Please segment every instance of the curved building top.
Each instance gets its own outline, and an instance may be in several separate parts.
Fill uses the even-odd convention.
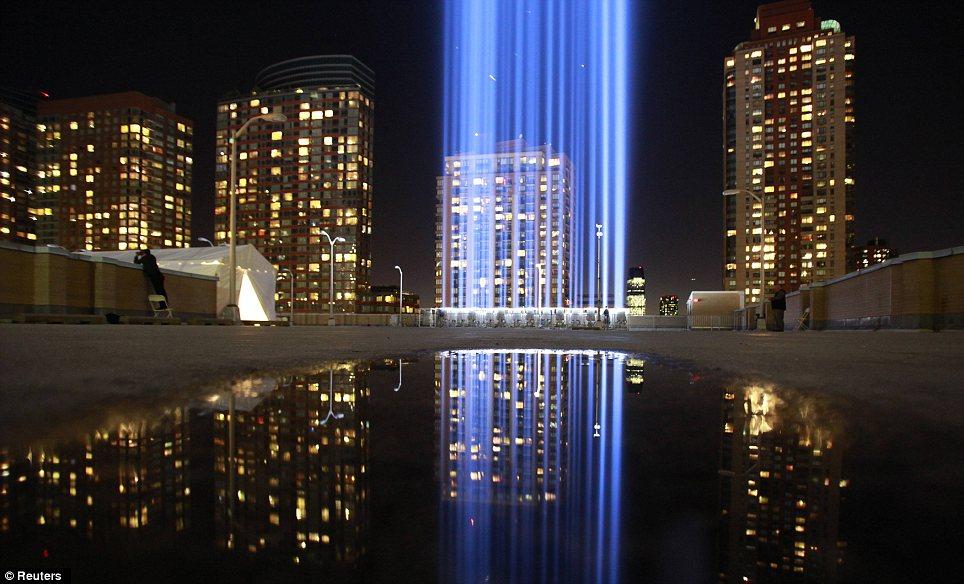
[[[374,96],[374,73],[369,67],[353,56],[349,55],[316,55],[297,58],[274,64],[262,70],[256,77],[255,85],[259,90],[292,89],[314,87],[359,87],[370,96]]]

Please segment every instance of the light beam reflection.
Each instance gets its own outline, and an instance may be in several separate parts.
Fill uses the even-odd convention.
[[[558,582],[562,580],[609,582],[619,581],[621,444],[624,355],[595,352],[567,353],[552,351],[503,352],[497,351],[456,351],[441,354],[436,361],[440,498],[440,581]]]

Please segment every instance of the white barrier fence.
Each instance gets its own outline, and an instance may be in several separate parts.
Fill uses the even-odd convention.
[[[578,329],[582,328],[627,329],[627,310],[623,308],[540,308],[436,308],[422,310],[419,325],[441,327],[526,328],[543,328]]]

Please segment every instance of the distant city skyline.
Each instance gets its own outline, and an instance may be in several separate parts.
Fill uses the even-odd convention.
[[[213,3],[187,11],[127,13],[123,25],[107,16],[91,15],[90,7],[67,5],[53,12],[33,3],[7,4],[0,10],[6,22],[43,22],[49,41],[38,43],[29,27],[10,27],[0,39],[0,78],[3,84],[47,90],[54,98],[86,96],[134,89],[176,104],[178,113],[196,121],[192,236],[214,237],[215,104],[231,91],[247,91],[261,67],[307,54],[353,53],[373,68],[379,89],[375,185],[380,185],[373,212],[373,282],[393,283],[396,262],[406,268],[406,285],[426,300],[434,297],[434,190],[442,158],[437,103],[441,92],[441,8],[438,2],[395,4],[372,1],[333,3],[328,10],[311,11],[300,5],[280,3],[268,13],[253,7]],[[631,200],[626,261],[646,265],[650,295],[719,288],[720,136],[722,132],[720,62],[745,36],[759,2],[724,4],[703,1],[684,6],[674,3],[637,3],[634,26],[640,33],[635,48],[640,55],[632,76],[638,91],[633,113],[637,120],[631,151]],[[960,12],[953,4],[931,4],[923,18],[916,5],[869,6],[865,3],[815,1],[814,10],[836,20],[861,43],[857,88],[859,115],[856,179],[862,194],[856,214],[857,242],[881,233],[905,253],[960,245],[956,218],[964,215],[964,202],[958,196],[963,174],[955,156],[961,145],[953,82],[961,76]],[[163,31],[150,43],[143,42],[143,30]],[[685,71],[664,64],[681,59],[688,63]],[[320,26],[331,33],[318,36]],[[918,57],[928,55],[927,67]]]

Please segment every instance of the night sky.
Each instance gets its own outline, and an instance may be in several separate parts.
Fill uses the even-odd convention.
[[[373,68],[376,76],[375,149],[374,283],[395,283],[395,263],[406,269],[406,288],[413,287],[427,307],[433,299],[435,177],[441,164],[441,2],[341,1],[311,2],[197,2],[189,11],[174,3],[31,2],[0,4],[0,84],[47,90],[55,98],[135,90],[176,103],[177,111],[195,121],[194,236],[212,237],[215,102],[229,92],[249,90],[259,69],[278,61],[311,54],[352,53]],[[646,266],[650,302],[661,294],[720,288],[722,140],[722,63],[735,44],[748,38],[758,2],[700,1],[637,2],[634,120],[631,137],[631,214],[628,264]],[[933,250],[963,244],[964,198],[961,97],[955,90],[962,79],[962,12],[958,3],[814,1],[818,18],[839,20],[845,32],[856,36],[857,194],[857,241],[880,236],[902,252]]]

